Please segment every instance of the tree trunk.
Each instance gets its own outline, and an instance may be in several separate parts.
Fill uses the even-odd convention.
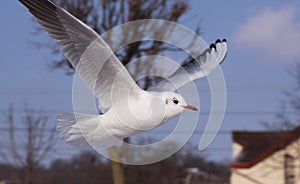
[[[113,146],[114,147],[109,148],[109,154],[110,154],[112,159],[111,160],[111,166],[113,178],[113,183],[116,184],[125,184],[125,172],[124,165],[119,162],[120,160],[120,156],[118,152],[117,147]]]
[[[26,173],[25,184],[32,184],[32,180],[33,166],[32,165],[28,165],[26,169]]]

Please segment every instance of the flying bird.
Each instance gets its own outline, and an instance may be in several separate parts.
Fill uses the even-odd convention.
[[[185,110],[197,110],[197,108],[188,104],[180,94],[176,93],[176,89],[196,79],[205,77],[219,65],[225,59],[227,52],[227,41],[219,39],[196,58],[185,63],[166,79],[160,82],[155,86],[148,90],[144,90],[139,87],[105,41],[95,31],[72,15],[65,10],[49,0],[18,0],[24,4],[50,36],[56,40],[65,56],[75,69],[76,72],[82,80],[93,93],[98,100],[99,108],[103,114],[99,115],[83,114],[72,112],[65,112],[58,116],[56,128],[62,138],[72,145],[79,147],[89,145],[93,147],[98,147],[107,148],[117,143],[111,140],[115,139],[122,140],[127,137],[153,128],[162,124],[183,112]],[[185,77],[188,73],[189,77]]]

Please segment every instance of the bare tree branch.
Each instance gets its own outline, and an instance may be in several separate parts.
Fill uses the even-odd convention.
[[[189,5],[186,1],[180,0],[169,1],[165,0],[155,0],[151,1],[137,0],[114,0],[116,1],[106,0],[97,1],[91,0],[56,0],[56,2],[65,8],[69,12],[77,17],[85,23],[91,26],[94,30],[100,34],[118,25],[131,21],[145,19],[161,19],[169,21],[178,22],[181,17],[189,11]],[[138,42],[126,46],[117,54],[118,58],[122,61],[124,65],[128,64],[133,59],[150,54],[156,54],[162,52],[175,52],[179,50],[171,47],[166,46],[166,44],[161,42],[156,42],[146,45],[142,42]],[[62,58],[51,62],[49,66],[52,69],[61,69],[65,70],[66,74],[73,74],[74,70],[67,60],[62,56],[57,45],[51,42],[51,44],[47,44],[53,55],[58,55]],[[125,41],[139,34],[142,39],[144,31],[150,28],[144,27],[140,27],[135,30],[123,30],[121,43],[128,43]],[[162,25],[161,29],[153,29],[165,34],[161,36],[168,36],[173,30],[164,30],[167,28]],[[37,40],[36,45],[45,45]],[[199,33],[200,27],[198,26],[195,31]],[[37,33],[41,31],[40,29],[36,29]],[[193,44],[191,41],[191,47]]]
[[[24,116],[20,117],[21,121],[17,123],[14,112],[14,109],[12,105],[10,106],[6,115],[6,119],[8,127],[7,131],[8,133],[8,137],[7,142],[1,141],[0,145],[6,144],[9,149],[5,149],[5,147],[1,146],[0,155],[3,158],[12,158],[10,159],[5,159],[8,164],[14,165],[18,168],[19,172],[25,167],[26,175],[23,180],[25,184],[29,184],[33,182],[32,181],[33,169],[39,165],[50,151],[51,151],[53,146],[56,141],[54,127],[49,133],[47,126],[48,117],[41,111],[36,114],[25,105],[24,112]],[[20,131],[16,132],[17,128],[15,124],[22,125],[24,131]],[[12,163],[8,162],[12,161]]]

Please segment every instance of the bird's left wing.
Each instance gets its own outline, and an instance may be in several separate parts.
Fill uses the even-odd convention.
[[[186,63],[185,63],[166,79],[160,82],[155,86],[147,90],[154,91],[176,91],[177,89],[194,80],[205,77],[211,73],[216,67],[223,62],[226,56],[227,52],[227,42],[224,38],[222,41],[219,38],[215,43],[211,44],[209,48],[207,49],[195,59],[192,59]]]
[[[116,57],[111,49],[107,44],[95,31],[63,9],[55,4],[50,0],[18,0],[27,7],[30,12],[35,16],[44,29],[48,32],[50,36],[54,38],[61,47],[61,50],[72,65],[75,68],[76,72],[83,81],[99,100],[100,111],[104,112],[111,108],[112,104],[112,96],[111,92],[113,87],[121,92],[117,96],[121,99],[129,90],[133,93],[140,93],[142,90],[137,85],[123,65]]]

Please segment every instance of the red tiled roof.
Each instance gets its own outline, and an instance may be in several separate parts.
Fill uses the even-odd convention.
[[[271,155],[275,152],[281,149],[286,147],[289,143],[298,138],[300,134],[300,126],[293,130],[289,132],[285,131],[256,131],[252,132],[248,131],[234,131],[232,134],[234,142],[239,144],[243,146],[243,149],[236,159],[231,165],[232,168],[249,168]]]

